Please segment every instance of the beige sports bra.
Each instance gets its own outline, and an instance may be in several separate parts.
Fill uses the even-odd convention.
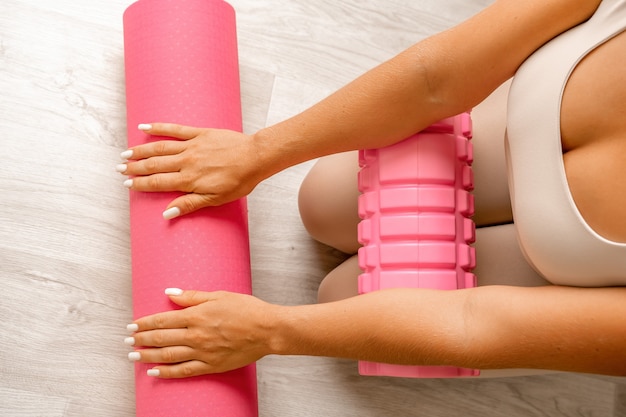
[[[560,134],[560,108],[564,89],[570,75],[578,63],[593,50],[626,29],[626,0],[604,0],[589,20],[551,40],[528,58],[515,75],[509,94],[507,125],[507,157],[513,212],[520,245],[528,260],[537,271],[553,284],[592,287],[626,285],[626,244],[607,240],[594,231],[585,221],[578,210],[570,193],[564,168]]]

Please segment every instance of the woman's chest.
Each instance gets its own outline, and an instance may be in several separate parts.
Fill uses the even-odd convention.
[[[622,32],[601,45],[586,56],[574,69],[565,87],[561,105],[561,139],[564,152],[570,151],[597,141],[609,139],[614,140],[616,136],[621,136],[626,142],[626,32]]]

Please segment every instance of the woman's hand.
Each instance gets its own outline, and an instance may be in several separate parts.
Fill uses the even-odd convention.
[[[139,125],[140,129],[151,135],[174,138],[180,140],[161,140],[134,147],[122,153],[121,157],[131,161],[118,165],[116,169],[123,174],[131,176],[124,184],[133,190],[155,192],[180,191],[187,194],[173,200],[164,212],[164,217],[171,218],[190,213],[204,207],[224,204],[249,194],[260,181],[264,179],[263,171],[266,167],[261,158],[262,153],[259,145],[252,136],[234,131],[200,128],[164,123],[145,124]]]
[[[140,348],[129,354],[129,359],[141,362],[163,364],[149,370],[149,375],[164,378],[178,378],[224,372],[245,366],[273,352],[271,346],[274,311],[278,306],[269,304],[249,295],[226,292],[183,291],[178,289],[167,289],[166,293],[173,302],[185,308],[181,310],[170,311],[140,318],[127,327],[135,334],[124,341],[128,344]]]

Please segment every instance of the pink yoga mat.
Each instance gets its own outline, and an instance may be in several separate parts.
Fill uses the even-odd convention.
[[[139,0],[124,12],[124,35],[128,136],[128,146],[134,146],[155,139],[137,130],[137,124],[162,121],[197,126],[238,130],[242,129],[235,14],[231,6],[221,0]],[[220,207],[206,209],[169,221],[162,218],[163,211],[177,193],[145,193],[130,191],[130,205],[133,301],[135,318],[177,307],[162,293],[166,287],[211,291],[222,290],[251,294],[251,282],[246,202],[242,199]],[[139,417],[169,416],[243,416],[258,416],[256,372],[254,364],[228,373],[175,380],[165,380],[148,377],[145,372],[153,365],[136,364],[136,410]]]

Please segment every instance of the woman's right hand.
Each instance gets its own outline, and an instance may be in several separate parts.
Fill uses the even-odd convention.
[[[120,155],[129,162],[117,166],[117,171],[132,177],[123,184],[133,190],[149,192],[160,192],[177,191],[187,193],[171,201],[162,215],[168,219],[190,213],[204,207],[220,205],[233,201],[250,193],[260,181],[266,178],[261,160],[262,153],[253,136],[234,131],[192,127],[166,123],[140,124],[139,129],[150,135],[171,138],[148,143],[131,148]]]

